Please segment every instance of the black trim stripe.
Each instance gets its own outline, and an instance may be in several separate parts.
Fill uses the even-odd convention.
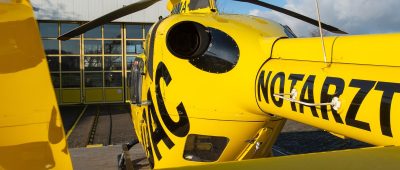
[[[157,30],[159,26],[163,20],[159,20],[154,26],[151,33],[150,42],[149,52],[147,62],[147,67],[149,75],[151,79],[152,81],[153,79],[153,67],[154,51],[154,46],[156,35]]]

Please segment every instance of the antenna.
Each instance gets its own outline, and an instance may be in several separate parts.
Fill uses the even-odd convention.
[[[323,55],[324,57],[324,62],[327,63],[327,59],[325,47],[323,36],[323,34],[321,22],[320,13],[318,0],[315,0],[317,13],[318,19],[319,28],[320,36],[322,44]]]

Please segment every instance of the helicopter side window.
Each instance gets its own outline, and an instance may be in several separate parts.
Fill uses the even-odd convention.
[[[199,9],[206,8],[210,7],[209,1],[207,0],[191,0],[189,4],[189,9],[191,10],[195,10]]]
[[[142,59],[140,58],[134,58],[136,59],[132,62],[130,80],[129,79],[130,91],[130,99],[133,104],[140,104],[142,100],[141,98],[142,90],[142,78],[143,80],[142,74],[144,67],[144,63]]]

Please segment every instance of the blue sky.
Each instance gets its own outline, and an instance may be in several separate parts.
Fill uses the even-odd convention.
[[[220,5],[219,8],[222,9],[223,12],[230,13],[234,13],[249,14],[250,11],[256,9],[263,11],[267,11],[268,9],[261,7],[255,6],[257,5],[252,5],[247,3],[234,1],[235,0],[218,0]],[[286,0],[261,0],[270,4],[282,7],[286,2]]]
[[[319,0],[320,9],[322,22],[339,28],[351,34],[391,33],[396,32],[400,33],[400,16],[400,9],[400,0],[385,0],[383,4],[381,1],[373,0]],[[288,25],[298,36],[309,36],[311,32],[315,31],[316,27],[301,21],[280,13],[271,11],[271,10],[246,3],[234,1],[235,0],[218,0],[217,3],[221,13],[230,13],[255,15],[276,21],[284,25]],[[314,0],[261,0],[263,1],[281,7],[285,6],[288,9],[315,19],[317,18]]]

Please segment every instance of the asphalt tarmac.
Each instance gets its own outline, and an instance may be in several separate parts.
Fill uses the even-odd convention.
[[[91,105],[80,105],[60,106],[61,113],[65,130],[68,136],[68,142],[69,148],[77,148],[90,146],[94,145],[99,146],[117,145],[130,142],[136,138],[136,137],[130,115],[130,109],[128,104],[93,104]]]
[[[304,124],[289,120],[288,120],[285,125],[274,146],[274,150],[282,153],[275,153],[275,156],[280,156],[296,154],[314,153],[319,152],[323,152],[337,150],[353,149],[358,148],[371,147],[372,145],[355,140],[347,138],[348,139],[343,139],[333,135],[330,133]]]

